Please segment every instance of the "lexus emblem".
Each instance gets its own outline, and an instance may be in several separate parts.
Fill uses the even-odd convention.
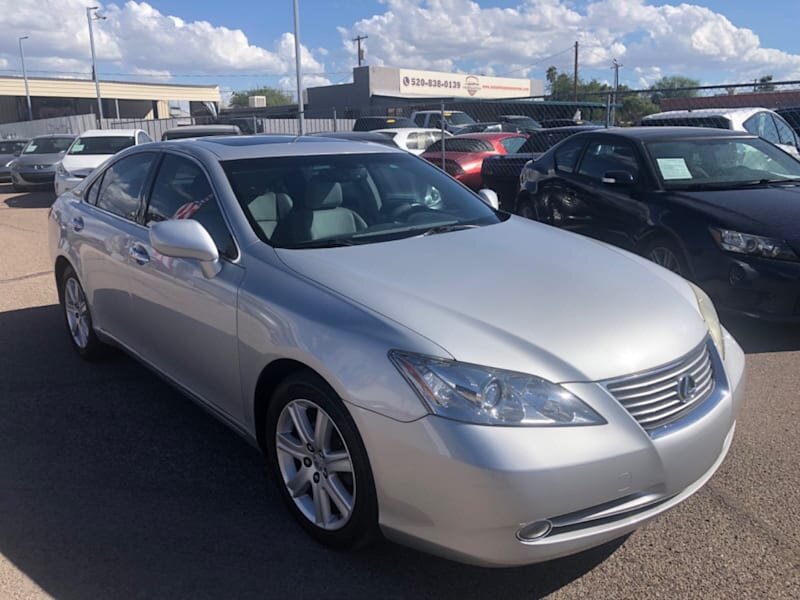
[[[693,397],[697,387],[695,381],[691,375],[684,375],[678,380],[677,387],[677,391],[678,399],[683,403],[690,401]]]

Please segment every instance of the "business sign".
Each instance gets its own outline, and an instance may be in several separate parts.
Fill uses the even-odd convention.
[[[521,79],[481,76],[467,74],[449,73],[403,69],[399,69],[400,91],[401,95],[416,96],[443,97],[460,97],[482,99],[513,98],[531,96],[531,82],[527,79]]]

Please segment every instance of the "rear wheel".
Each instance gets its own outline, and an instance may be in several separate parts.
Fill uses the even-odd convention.
[[[64,312],[67,329],[72,346],[79,355],[86,360],[94,360],[103,356],[108,348],[97,337],[93,328],[93,324],[89,307],[84,290],[73,268],[68,265],[61,276],[60,299]]]
[[[350,548],[365,546],[378,536],[377,501],[369,461],[354,422],[339,399],[321,379],[311,372],[301,372],[290,376],[276,389],[267,412],[267,454],[270,465],[281,489],[281,494],[290,510],[307,532],[325,545],[337,548]]]

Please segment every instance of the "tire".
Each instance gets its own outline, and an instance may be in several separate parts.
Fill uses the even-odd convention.
[[[532,220],[538,220],[535,208],[532,202],[529,198],[524,199],[520,199],[517,204],[517,214],[522,217]]]
[[[321,378],[308,370],[289,375],[274,392],[267,412],[265,434],[267,459],[278,484],[280,492],[290,511],[309,534],[322,544],[337,549],[364,548],[379,537],[377,500],[373,478],[367,454],[355,424],[339,398]],[[318,427],[320,423],[328,434],[320,444]]]
[[[90,311],[83,288],[73,268],[69,266],[64,270],[59,283],[59,299],[64,313],[66,326],[71,345],[80,357],[88,361],[93,361],[105,356],[109,348],[99,340],[95,334]]]
[[[646,243],[642,252],[642,255],[649,260],[683,277],[689,277],[689,272],[688,263],[681,249],[673,242],[665,238],[657,238]]]

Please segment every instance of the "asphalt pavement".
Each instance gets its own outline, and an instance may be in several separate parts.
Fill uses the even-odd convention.
[[[9,186],[0,184],[0,598],[10,598],[490,598],[800,598],[800,433],[800,329],[740,321],[726,323],[747,350],[747,397],[730,454],[711,482],[685,503],[625,539],[576,556],[524,568],[486,569],[456,564],[387,542],[358,553],[336,553],[318,546],[289,517],[257,451],[136,362],[119,353],[98,364],[83,364],[70,349],[57,300],[46,244],[47,210],[54,197],[49,193],[12,194]]]

